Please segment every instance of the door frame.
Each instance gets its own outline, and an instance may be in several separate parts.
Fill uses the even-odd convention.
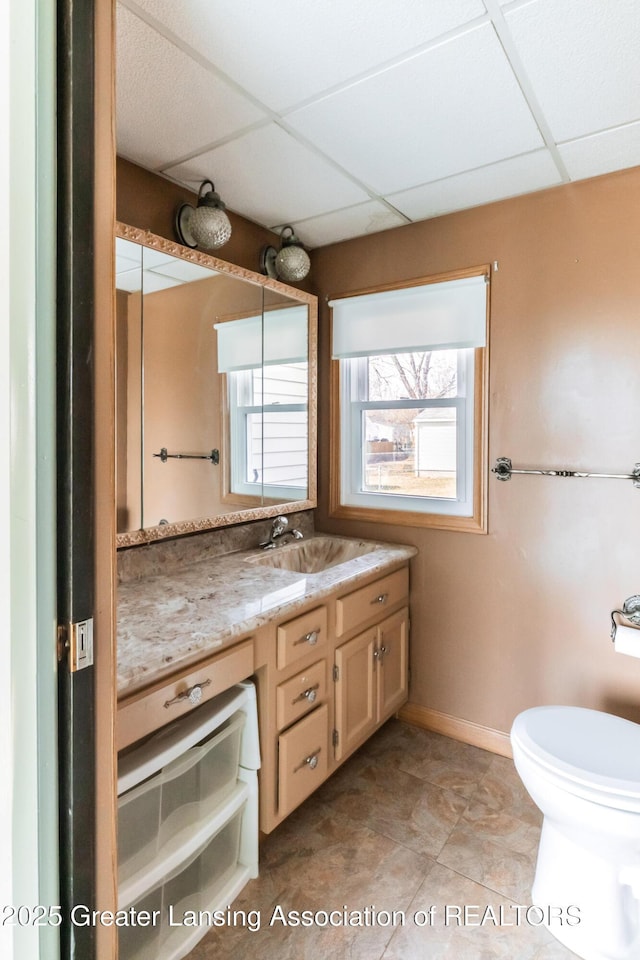
[[[109,912],[117,908],[115,703],[115,504],[113,266],[113,226],[115,218],[114,66],[113,47],[114,5],[111,0],[58,0],[58,432],[58,615],[61,640],[59,674],[60,863],[62,913],[61,960],[106,960],[117,955],[116,930],[99,922],[86,925],[73,923],[71,910],[78,905]],[[93,663],[75,671],[70,651],[75,624],[87,621],[93,626]]]

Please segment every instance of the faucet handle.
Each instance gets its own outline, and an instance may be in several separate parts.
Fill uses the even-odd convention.
[[[282,515],[274,518],[272,525],[272,536],[279,536],[287,529],[288,525],[288,521],[287,517]]]

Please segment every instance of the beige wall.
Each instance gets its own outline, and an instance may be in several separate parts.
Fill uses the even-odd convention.
[[[567,467],[596,472],[629,472],[640,458],[640,239],[637,214],[640,205],[640,168],[479,208],[313,251],[313,275],[321,298],[319,450],[328,450],[334,439],[328,436],[328,312],[324,298],[400,279],[409,279],[498,260],[492,279],[490,382],[490,466],[498,456],[511,456],[514,466]],[[640,721],[640,661],[614,653],[609,639],[610,611],[640,589],[640,491],[630,481],[516,477],[507,483],[489,480],[489,534],[485,536],[358,522],[332,521],[327,517],[328,455],[321,457],[319,529],[411,543],[420,549],[412,569],[411,702],[457,717],[507,732],[516,713],[532,705],[555,702],[605,708]]]

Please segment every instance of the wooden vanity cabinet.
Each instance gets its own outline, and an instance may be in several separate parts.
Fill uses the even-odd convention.
[[[296,617],[267,626],[256,636],[256,656],[262,760],[260,776],[260,823],[262,832],[270,832],[324,781],[336,768],[406,701],[408,690],[408,564],[385,575],[374,577],[354,590],[339,591]]]

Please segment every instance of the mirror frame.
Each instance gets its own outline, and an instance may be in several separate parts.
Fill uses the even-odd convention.
[[[308,344],[309,366],[308,401],[308,439],[309,459],[307,499],[292,501],[240,510],[230,513],[167,524],[116,534],[116,548],[124,548],[209,530],[310,509],[317,507],[317,322],[318,311],[316,296],[271,278],[161,237],[150,232],[119,222],[115,222],[114,239],[118,237],[225,274],[286,296],[308,306]],[[112,285],[115,292],[115,274]]]

